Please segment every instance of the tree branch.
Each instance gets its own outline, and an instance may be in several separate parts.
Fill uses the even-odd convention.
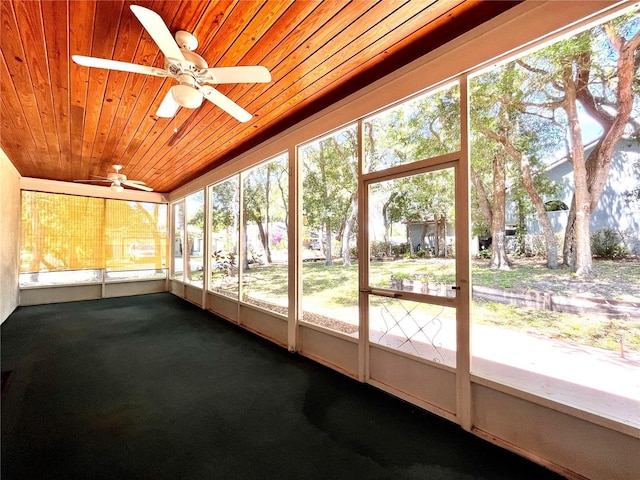
[[[520,66],[524,69],[535,74],[543,75],[544,76],[548,76],[549,72],[543,69],[539,68],[537,68],[527,63],[521,58],[516,60],[515,59],[515,63]]]

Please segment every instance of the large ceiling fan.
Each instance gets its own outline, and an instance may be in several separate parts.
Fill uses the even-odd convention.
[[[126,175],[119,173],[123,166],[119,165],[113,165],[115,172],[109,172],[106,177],[104,177],[93,175],[94,179],[86,180],[75,180],[75,182],[104,182],[111,183],[110,188],[114,191],[118,193],[123,191],[125,186],[147,191],[154,191],[151,187],[146,186],[145,182],[134,180],[129,180]]]
[[[198,44],[197,40],[191,33],[181,30],[177,32],[174,39],[161,17],[154,11],[132,4],[130,8],[165,56],[165,69],[107,59],[75,55],[71,58],[80,65],[172,78],[178,81],[178,85],[173,86],[162,101],[156,113],[158,117],[172,118],[180,106],[187,108],[198,108],[205,98],[225,111],[241,122],[248,122],[253,116],[223,94],[210,85],[236,83],[265,83],[271,81],[270,72],[263,66],[209,67],[201,56],[193,52]]]

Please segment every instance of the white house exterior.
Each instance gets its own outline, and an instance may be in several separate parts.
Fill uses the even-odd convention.
[[[640,255],[640,203],[629,199],[625,194],[634,190],[640,188],[640,143],[636,140],[627,138],[619,141],[615,151],[606,185],[597,206],[590,216],[590,229],[592,233],[603,228],[613,229],[625,234],[627,242],[627,247],[632,254]],[[574,189],[573,174],[573,167],[570,161],[566,157],[550,164],[546,171],[549,178],[555,183],[562,187],[556,196],[552,198],[545,198],[546,202],[556,200],[562,202],[569,207],[571,203]],[[554,232],[561,235],[565,232],[569,210],[558,210],[548,212]],[[529,239],[543,232],[534,214],[527,219],[526,226]],[[516,224],[515,209],[507,214],[508,223]],[[590,153],[592,146],[585,151],[585,157]]]

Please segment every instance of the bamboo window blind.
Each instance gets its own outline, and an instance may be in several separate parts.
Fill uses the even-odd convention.
[[[166,263],[167,232],[166,227],[166,205],[28,191],[22,191],[21,244],[21,273],[51,271],[95,269],[126,270],[145,268],[163,268]]]

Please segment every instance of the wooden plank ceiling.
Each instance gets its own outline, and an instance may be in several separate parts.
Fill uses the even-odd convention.
[[[272,82],[263,84],[218,85],[217,89],[254,115],[248,123],[241,123],[206,100],[199,109],[180,109],[174,119],[159,118],[154,114],[170,87],[176,83],[173,79],[79,66],[70,59],[73,53],[165,68],[163,55],[130,9],[130,1],[1,1],[1,147],[22,176],[67,181],[107,175],[114,163],[123,165],[123,172],[131,179],[142,180],[158,192],[169,192],[286,128],[513,6],[516,2],[454,0],[314,1],[136,1],[160,15],[173,35],[178,30],[192,31],[200,43],[196,51],[212,66],[263,65],[271,71]]]

